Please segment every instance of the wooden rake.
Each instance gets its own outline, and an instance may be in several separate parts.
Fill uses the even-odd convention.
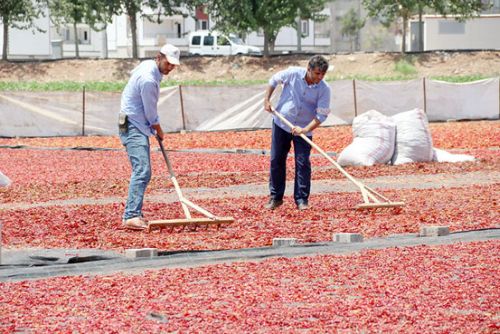
[[[305,135],[301,133],[300,137],[306,141],[309,144],[317,151],[330,161],[343,175],[360,189],[361,193],[364,203],[359,204],[355,207],[358,209],[371,209],[381,208],[400,207],[406,204],[403,202],[392,202],[387,198],[361,182],[356,179],[348,173],[334,160],[323,151],[319,146],[314,143]],[[290,122],[283,116],[279,113],[273,110],[272,113],[276,116],[291,129],[295,126]]]
[[[229,224],[235,221],[233,217],[218,217],[184,197],[175,176],[173,169],[161,140],[157,135],[156,137],[158,142],[169,172],[171,180],[174,186],[186,218],[182,219],[160,220],[149,221],[148,231],[150,232],[155,229],[160,229],[169,227],[172,232],[175,227],[181,226],[183,228],[187,226],[194,230],[199,226],[203,226],[216,225],[218,229],[222,224]],[[197,217],[193,218],[189,210],[189,206],[206,217]]]

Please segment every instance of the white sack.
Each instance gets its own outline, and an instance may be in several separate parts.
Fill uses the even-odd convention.
[[[11,180],[5,175],[0,171],[0,187],[7,187],[11,184]]]
[[[353,142],[349,145],[340,153],[337,161],[341,166],[354,165],[370,166],[376,164],[383,164],[389,162],[394,153],[395,139],[395,123],[391,118],[380,113],[375,110],[370,110],[354,118],[352,128],[354,137]]]
[[[395,165],[414,162],[421,162],[432,161],[434,154],[432,144],[432,139],[428,124],[427,118],[423,110],[417,108],[409,111],[399,113],[391,117],[396,122],[396,142],[394,154],[392,158],[392,163]]]
[[[455,162],[474,161],[476,159],[473,156],[464,154],[453,154],[443,150],[435,148],[433,148],[434,154],[434,156],[433,161],[440,162],[450,162],[454,163]]]

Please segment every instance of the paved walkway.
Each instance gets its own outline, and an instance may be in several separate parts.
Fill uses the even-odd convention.
[[[500,171],[498,172],[474,172],[459,174],[441,174],[385,176],[358,180],[374,189],[422,189],[476,185],[483,185],[500,183]],[[237,185],[218,188],[183,188],[182,192],[188,199],[195,200],[217,198],[235,198],[245,196],[268,196],[268,183],[252,184]],[[107,197],[103,198],[82,198],[50,201],[38,203],[12,203],[0,204],[0,209],[26,209],[40,207],[75,205],[82,205],[122,203],[126,199],[121,197]],[[312,182],[311,193],[346,192],[358,192],[358,188],[346,179],[317,180]],[[177,195],[172,188],[166,194],[160,194],[146,195],[146,201],[153,202],[170,203],[178,201]],[[291,195],[293,191],[293,182],[287,182],[286,195]]]

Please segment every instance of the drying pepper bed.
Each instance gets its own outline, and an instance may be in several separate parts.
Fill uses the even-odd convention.
[[[444,246],[424,246],[363,251],[356,254],[340,256],[320,256],[286,259],[271,259],[255,263],[231,263],[187,269],[163,269],[132,275],[121,274],[98,277],[66,277],[14,283],[0,283],[0,332],[21,332],[40,333],[57,332],[156,333],[160,332],[277,333],[285,332],[400,333],[498,333],[500,301],[500,241],[490,241]]]
[[[444,246],[423,246],[364,251],[346,256],[318,256],[288,259],[273,259],[252,263],[231,263],[188,269],[168,269],[139,273],[95,277],[77,276],[0,284],[0,332],[214,332],[223,333],[314,332],[495,333],[500,330],[499,311],[500,241],[461,243]],[[360,212],[352,208],[361,201],[357,192],[312,193],[310,201],[314,209],[297,212],[290,197],[285,197],[285,205],[273,211],[262,210],[268,196],[243,194],[237,197],[213,197],[195,202],[215,214],[233,216],[237,221],[224,228],[143,232],[133,232],[119,229],[130,173],[127,157],[116,137],[0,138],[0,146],[28,145],[32,148],[15,149],[0,147],[0,170],[13,180],[12,187],[0,189],[0,219],[2,223],[2,247],[7,248],[94,248],[120,251],[127,248],[153,247],[163,250],[211,250],[269,246],[275,237],[295,237],[301,242],[326,242],[337,232],[361,233],[366,238],[418,232],[421,225],[448,225],[451,232],[498,227],[500,184],[496,182],[478,183],[471,175],[496,175],[500,161],[500,122],[431,123],[434,147],[476,156],[475,162],[449,163],[424,162],[397,166],[347,167],[348,172],[356,178],[429,177],[466,181],[457,186],[382,190],[385,196],[412,204],[398,209]],[[198,152],[169,153],[182,189],[212,188],[267,185],[269,155]],[[244,132],[167,134],[166,149],[236,149],[269,150],[269,130]],[[315,130],[315,142],[326,151],[339,152],[352,141],[350,126]],[[159,151],[152,154],[153,176],[147,195],[159,195],[174,192]],[[148,219],[170,219],[182,216],[180,204],[145,201],[144,212]],[[313,156],[313,180],[344,179],[323,157]],[[109,151],[59,149],[71,147],[113,148]],[[293,180],[293,168],[290,160],[287,178]],[[112,204],[102,204],[98,200],[110,200]]]

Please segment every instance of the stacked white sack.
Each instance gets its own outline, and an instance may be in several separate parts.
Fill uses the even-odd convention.
[[[344,149],[339,155],[337,161],[341,166],[352,165],[370,166],[376,164],[384,164],[390,161],[394,151],[395,143],[395,123],[391,118],[380,113],[375,110],[370,110],[354,118],[352,126],[353,132],[353,142]]]
[[[11,184],[11,180],[5,175],[0,171],[0,187],[7,187]]]
[[[433,160],[434,153],[432,145],[432,139],[426,114],[423,110],[417,108],[409,111],[399,113],[391,117],[396,122],[396,142],[392,163],[395,165],[414,162],[424,162]]]

